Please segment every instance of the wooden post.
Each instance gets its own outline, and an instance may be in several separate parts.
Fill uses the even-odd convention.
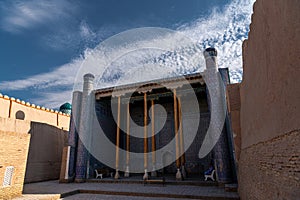
[[[130,153],[129,155],[130,147],[130,109],[129,105],[130,106],[128,102],[127,109],[127,131],[126,146],[127,151],[126,160],[126,164],[129,165],[129,157]]]
[[[120,177],[119,174],[118,169],[119,171],[119,150],[120,134],[120,127],[119,129],[120,123],[120,109],[121,99],[119,95],[118,100],[118,107],[117,122],[117,126],[116,141],[116,173],[114,178],[117,179]]]
[[[148,146],[147,131],[147,95],[148,94],[144,93],[144,168],[147,169],[147,158]]]
[[[179,127],[180,143],[180,152],[181,158],[180,156],[181,167],[181,171],[183,178],[186,178],[186,174],[184,164],[185,164],[185,160],[184,145],[183,128],[182,111],[181,103],[181,99],[178,95],[178,102],[179,118],[180,125]]]
[[[178,120],[177,103],[177,99],[176,90],[175,88],[173,92],[174,100],[174,126],[175,134],[176,150],[176,165],[178,169],[180,166],[180,159],[178,158],[179,154],[179,148],[178,131]]]
[[[152,164],[153,168],[151,174],[151,176],[155,176],[157,175],[156,172],[156,152],[155,154],[156,149],[155,132],[155,121],[154,104],[154,100],[151,100],[151,109],[152,107],[151,111],[152,121],[151,120],[152,126],[152,136],[151,140],[152,148]]]
[[[147,155],[148,149],[148,145],[147,128],[147,95],[145,91],[144,96],[144,165],[145,173],[143,178],[144,180],[148,179],[147,166],[148,159]]]
[[[124,176],[127,177],[129,177],[129,162],[130,156],[129,158],[130,154],[130,100],[127,105],[127,127],[126,144],[126,168]]]
[[[179,116],[179,120],[180,124],[179,128],[180,142],[180,150],[181,160],[180,158],[181,162],[181,165],[184,165],[185,161],[184,150],[184,145],[183,130],[182,115],[181,100],[179,96],[178,98],[178,102]]]
[[[178,130],[178,119],[177,104],[177,100],[176,89],[173,90],[174,104],[174,127],[175,131],[176,153],[176,165],[177,169],[176,178],[177,180],[181,180],[182,178],[180,170],[180,164],[179,151],[179,147]]]

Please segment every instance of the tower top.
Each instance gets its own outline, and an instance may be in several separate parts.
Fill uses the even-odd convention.
[[[84,79],[94,79],[95,78],[93,74],[89,73],[88,73],[84,75]]]
[[[213,56],[217,57],[217,51],[214,47],[210,47],[206,49],[205,50],[203,53],[205,58]]]

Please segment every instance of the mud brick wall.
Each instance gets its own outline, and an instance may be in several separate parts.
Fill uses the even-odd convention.
[[[300,94],[299,90],[300,82],[300,70],[299,66],[300,60],[300,39],[299,35],[300,25],[300,4],[299,0],[257,0],[254,5],[251,25],[248,39],[243,44],[243,81],[240,86],[240,93],[241,107],[240,114],[241,136],[241,153],[239,163],[239,193],[242,200],[255,199],[299,199],[299,183],[300,173],[299,160],[300,154],[299,149],[300,111]]]
[[[16,196],[18,196],[22,193],[25,174],[25,171],[30,139],[30,134],[26,133],[9,132],[0,130],[0,199],[10,199]],[[13,166],[14,168],[11,185],[3,187],[3,182],[5,174],[6,166]]]
[[[243,150],[241,154],[240,165],[239,174],[240,180],[239,184],[241,186],[239,191],[242,199],[265,199],[281,199],[298,199],[300,196],[300,150],[299,146],[300,142],[300,131],[298,130],[280,136],[266,142],[262,142],[251,146]]]

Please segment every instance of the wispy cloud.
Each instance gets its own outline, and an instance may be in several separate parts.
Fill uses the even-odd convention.
[[[100,34],[94,30],[90,26],[86,21],[82,20],[79,24],[74,27],[66,27],[59,29],[58,29],[54,32],[52,32],[43,36],[41,42],[47,46],[59,51],[67,49],[76,49],[80,51],[91,46],[95,46],[96,43],[100,41]]]
[[[255,0],[234,0],[221,10],[215,10],[207,17],[198,19],[192,23],[179,27],[178,31],[194,40],[195,42],[202,50],[209,46],[214,46],[217,48],[219,55],[219,67],[229,67],[232,81],[240,81],[242,76],[242,41],[247,38],[252,10],[252,6]],[[66,101],[70,101],[71,99],[70,95],[77,71],[84,60],[84,57],[80,57],[67,64],[58,67],[54,70],[52,72],[40,74],[19,80],[0,82],[0,90],[21,90],[31,88],[40,91],[40,97],[30,100],[34,103],[38,103],[50,107],[59,107],[59,105]],[[84,21],[82,21],[77,30],[75,38],[80,38],[80,41],[95,41],[99,40],[99,32],[95,31]],[[190,73],[202,70],[195,68],[184,68],[176,66],[178,67],[178,73]],[[96,49],[89,49],[85,54],[92,54],[96,57],[99,56]],[[112,77],[114,77],[114,73],[120,73],[120,71],[112,69],[110,72]],[[96,58],[94,62],[100,62]]]
[[[38,97],[37,97],[33,99],[33,103],[37,105],[43,105],[48,108],[58,109],[63,103],[67,102],[71,102],[72,94],[72,88],[65,88],[62,90],[57,90],[50,92],[40,92]]]
[[[230,4],[225,7],[223,11],[215,10],[208,17],[199,19],[193,23],[187,26],[183,26],[178,29],[204,47],[213,46],[218,50],[218,61],[219,67],[223,68],[227,67],[230,69],[231,81],[236,82],[241,81],[242,77],[242,43],[248,36],[249,27],[251,20],[252,6],[255,0],[233,0]]]
[[[82,38],[90,40],[96,38],[97,35],[96,34],[90,27],[86,22],[87,21],[82,21],[79,27],[79,31],[80,35]]]
[[[46,34],[42,36],[40,41],[43,46],[49,47],[57,51],[61,51],[70,50],[70,49],[74,52],[78,53],[82,53],[85,49],[89,48],[93,48],[102,41],[115,34],[128,29],[128,26],[124,25],[102,25],[99,27],[94,27],[89,23],[85,20],[81,20],[80,22],[77,22],[71,25],[67,25],[63,27],[56,27],[55,31]]]
[[[17,33],[21,32],[26,29],[30,29],[34,28],[39,25],[47,25],[48,23],[66,18],[69,14],[74,8],[74,4],[66,0],[55,0],[51,1],[43,0],[31,0],[27,1],[5,1],[0,4],[1,16],[1,29],[13,33]]]
[[[32,98],[28,94],[29,98],[24,100],[28,101],[29,100],[33,103],[51,108],[59,108],[60,105],[65,102],[71,102],[71,94],[73,89],[73,85],[76,74],[82,63],[83,59],[82,57],[75,59],[71,62],[61,66],[52,71],[32,76],[19,80],[10,81],[6,81],[0,82],[0,91],[25,91],[29,94],[32,94]]]
[[[82,58],[78,58],[67,64],[61,66],[57,68],[53,71],[40,74],[29,77],[24,79],[12,81],[6,81],[0,82],[0,90],[13,90],[34,89],[38,90],[40,89],[44,89],[58,87],[72,87],[74,80],[74,78],[82,62]]]

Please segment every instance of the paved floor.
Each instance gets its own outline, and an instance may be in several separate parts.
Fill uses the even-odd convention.
[[[163,198],[155,197],[157,198],[151,197],[142,197],[130,196],[112,195],[105,195],[87,194],[76,194],[78,195],[69,196],[71,197],[61,198],[64,200],[80,200],[84,199],[93,200],[155,200],[178,200],[178,198]],[[183,200],[191,200],[189,199],[180,199]]]
[[[168,185],[164,186],[155,184],[151,185],[135,184],[113,183],[94,183],[90,182],[86,183],[77,183],[59,184],[58,181],[46,181],[48,182],[43,182],[28,184],[24,184],[24,196],[14,200],[23,200],[28,199],[32,200],[39,199],[59,199],[60,195],[62,195],[62,199],[96,199],[94,200],[107,199],[132,199],[136,200],[169,199],[175,198],[188,199],[239,199],[237,192],[225,192],[224,188],[215,186],[204,186],[182,185]]]

